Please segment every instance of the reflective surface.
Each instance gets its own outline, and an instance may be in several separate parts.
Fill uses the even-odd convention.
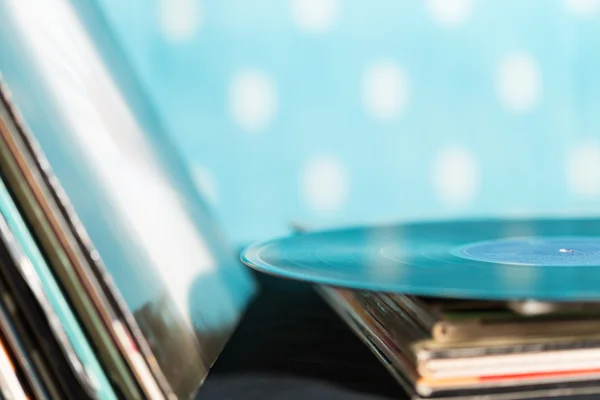
[[[54,199],[65,213],[55,218],[64,218],[74,241],[64,248],[77,256],[68,260],[80,274],[81,284],[89,288],[102,288],[103,293],[95,293],[99,314],[120,317],[107,328],[123,343],[129,335],[137,336],[139,348],[157,381],[169,384],[160,386],[167,397],[174,395],[187,398],[198,388],[235,325],[254,290],[253,283],[213,220],[211,213],[197,193],[184,165],[164,134],[162,124],[112,37],[93,1],[43,0],[0,0],[0,72],[34,142],[33,147],[46,156],[39,162],[52,183]],[[141,363],[130,358],[129,366]]]
[[[559,300],[600,300],[600,219],[537,219],[533,220],[497,220],[432,222],[373,228],[358,228],[335,231],[311,233],[252,245],[242,255],[243,262],[261,271],[290,278],[306,280],[335,286],[416,294],[473,298],[503,298],[512,299],[533,298]],[[476,247],[468,246],[477,243]]]

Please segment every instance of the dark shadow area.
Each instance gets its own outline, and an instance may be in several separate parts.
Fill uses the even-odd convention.
[[[366,346],[352,332],[313,289],[311,285],[305,283],[275,278],[261,274],[254,273],[261,287],[259,294],[249,307],[239,326],[216,363],[198,394],[197,399],[328,399],[401,399],[406,398],[401,389]]]

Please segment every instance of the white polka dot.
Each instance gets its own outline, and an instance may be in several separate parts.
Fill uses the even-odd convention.
[[[348,193],[348,181],[346,172],[344,166],[337,158],[328,156],[316,156],[307,161],[301,173],[301,192],[307,204],[314,210],[318,212],[327,213],[335,212],[340,209],[346,200]]]
[[[406,74],[402,68],[392,61],[381,61],[372,65],[365,71],[363,79],[363,100],[366,108],[373,117],[381,121],[390,121],[400,116],[406,107],[409,99],[409,83]]]
[[[572,148],[567,158],[566,170],[568,183],[573,193],[582,197],[596,197],[600,195],[600,144],[595,140],[587,140]]]
[[[195,165],[192,170],[194,179],[198,189],[208,202],[213,206],[217,204],[218,200],[218,191],[216,182],[213,175],[210,170],[203,166]]]
[[[451,146],[444,149],[434,161],[432,171],[432,183],[438,197],[446,204],[452,206],[460,206],[465,205],[471,201],[475,196],[479,187],[480,179],[480,171],[476,161],[468,151],[460,147]]]
[[[276,91],[274,85],[269,77],[264,72],[253,70],[246,70],[238,73],[233,79],[231,83],[229,96],[230,110],[234,120],[242,130],[253,132],[261,131],[266,129],[271,121],[276,111]]]
[[[194,36],[201,22],[201,11],[200,0],[160,0],[159,5],[159,17],[163,33],[169,41],[178,42],[189,40]]]
[[[579,17],[591,17],[595,16],[598,12],[600,8],[600,0],[565,0],[565,4],[568,10],[569,10]]]
[[[472,7],[472,0],[427,0],[429,11],[435,21],[441,25],[448,26],[456,26],[464,22],[470,15]]]
[[[511,54],[502,60],[497,71],[496,84],[499,97],[504,106],[511,111],[520,113],[531,110],[536,104],[540,95],[541,87],[541,79],[539,70],[535,61],[529,56],[525,54]]]
[[[321,33],[330,29],[335,21],[338,13],[339,5],[339,0],[291,0],[291,6],[292,18],[301,30],[311,33]]]

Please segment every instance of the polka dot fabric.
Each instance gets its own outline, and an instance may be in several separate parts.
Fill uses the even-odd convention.
[[[600,213],[600,57],[597,40],[600,35],[600,0],[537,0],[527,1],[429,0],[425,1],[267,0],[252,2],[189,0],[97,0],[165,121],[175,143],[189,162],[192,175],[233,238],[242,243],[288,233],[293,222],[310,227],[468,216],[596,214]]]

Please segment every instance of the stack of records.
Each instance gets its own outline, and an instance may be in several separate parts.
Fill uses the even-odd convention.
[[[390,372],[414,399],[540,400],[562,398],[577,399],[600,398],[600,235],[600,220],[592,218],[533,218],[529,219],[491,219],[427,222],[374,227],[362,227],[305,233],[252,245],[244,251],[242,258],[248,265],[266,273],[313,282],[333,308],[369,347]]]
[[[424,398],[497,398],[501,399],[546,398],[574,393],[598,393],[598,388],[590,387],[591,382],[600,384],[600,304],[583,304],[545,303],[532,301],[516,302],[456,300],[359,291],[322,287],[321,291],[334,307],[357,329],[388,368],[409,390]]]
[[[181,160],[159,128],[154,111],[135,82],[93,1],[45,0],[21,0],[0,2],[0,177],[0,399],[105,400],[192,399],[230,335],[255,287],[224,240],[192,183]]]

